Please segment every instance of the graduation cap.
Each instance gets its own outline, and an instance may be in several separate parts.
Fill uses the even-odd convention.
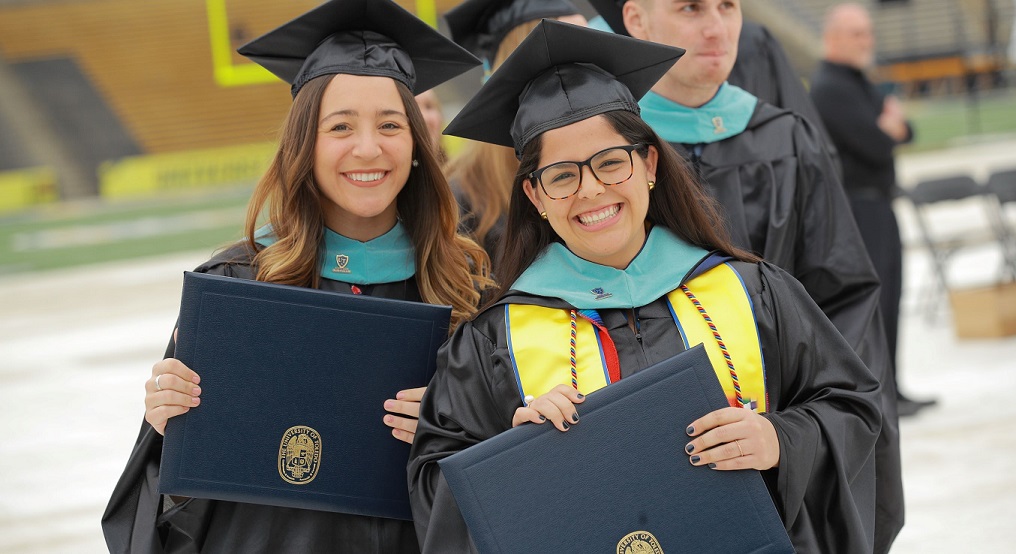
[[[302,86],[315,77],[331,74],[343,74],[390,77],[406,85],[416,95],[450,79],[480,64],[479,60],[419,19],[390,0],[330,0],[239,48],[238,53],[251,59],[291,85],[294,98]]]
[[[589,2],[612,30],[614,33],[626,36],[631,36],[624,25],[622,13],[623,7],[628,0],[589,0]]]
[[[519,158],[525,145],[534,137],[548,130],[565,126],[608,111],[625,110],[639,115],[638,100],[662,77],[685,51],[681,49],[590,29],[553,20],[543,20],[530,34],[447,126],[445,134],[506,146],[513,146]]]
[[[524,23],[545,18],[554,18],[581,13],[570,0],[467,0],[446,13],[445,17],[453,40],[482,59],[493,61],[501,42],[510,30]]]

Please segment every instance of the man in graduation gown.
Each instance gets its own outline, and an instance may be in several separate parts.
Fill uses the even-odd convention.
[[[852,211],[881,282],[881,311],[884,319],[892,369],[892,381],[896,383],[899,416],[910,415],[935,402],[914,400],[901,394],[897,377],[896,356],[900,301],[902,290],[902,247],[898,225],[892,207],[896,182],[894,152],[896,145],[911,141],[913,134],[895,97],[884,95],[863,73],[874,62],[874,32],[870,16],[865,8],[857,4],[841,4],[828,13],[823,36],[825,55],[813,77],[811,94],[842,156],[845,189],[852,207]]]
[[[643,119],[690,162],[708,191],[718,200],[724,213],[726,226],[735,244],[753,251],[795,276],[882,383],[883,426],[877,447],[878,505],[875,552],[886,552],[903,523],[903,499],[895,389],[890,374],[885,334],[879,311],[879,282],[862,241],[834,165],[820,132],[799,114],[775,107],[726,82],[737,54],[742,19],[739,1],[705,0],[694,2],[666,2],[655,0],[594,0],[590,1],[614,31],[642,39],[682,47],[689,51],[640,102]]]

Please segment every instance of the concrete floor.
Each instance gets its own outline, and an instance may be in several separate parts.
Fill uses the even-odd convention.
[[[207,253],[193,253],[126,263],[119,263],[65,271],[0,278],[0,552],[80,553],[106,551],[98,523],[104,506],[129,454],[143,417],[143,384],[162,352],[175,320],[183,271],[204,260]],[[1016,339],[956,340],[948,305],[942,297],[933,298],[935,317],[929,318],[921,291],[930,283],[928,260],[924,250],[912,245],[904,255],[907,272],[900,346],[901,387],[914,397],[938,397],[939,405],[901,422],[908,521],[892,553],[1016,552],[1009,534],[1016,505],[1016,435],[1010,425],[1016,418]],[[980,172],[1004,162],[1015,165],[1016,142],[901,159],[900,172],[904,185],[921,177],[967,168]],[[962,286],[989,281],[996,275],[997,252],[987,248],[967,255],[956,271],[956,282]],[[904,205],[899,211],[905,239],[914,244],[913,218]],[[963,223],[978,215],[956,218]]]

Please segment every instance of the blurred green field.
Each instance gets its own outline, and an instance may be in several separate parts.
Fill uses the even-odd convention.
[[[222,246],[240,238],[250,187],[206,194],[152,198],[130,202],[104,202],[99,200],[59,204],[36,208],[0,217],[0,275],[43,270],[58,270],[72,266],[194,250],[212,252]]]
[[[905,147],[900,151],[926,151],[944,148],[979,136],[1002,135],[1016,135],[1016,88],[1000,91],[993,91],[972,96],[904,101],[904,109],[911,121],[915,131],[915,141]]]

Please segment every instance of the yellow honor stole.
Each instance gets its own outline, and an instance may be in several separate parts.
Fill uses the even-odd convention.
[[[686,348],[703,343],[715,372],[731,406],[742,406],[760,413],[768,410],[763,359],[760,340],[749,295],[740,277],[729,264],[723,263],[706,271],[667,295],[669,307]],[[576,377],[582,393],[590,393],[610,383],[602,342],[593,323],[585,318],[575,318],[575,346],[568,348],[572,335],[570,310],[523,304],[507,304],[504,309],[510,356],[521,398],[541,396],[557,385],[571,383],[572,355],[575,360]]]

